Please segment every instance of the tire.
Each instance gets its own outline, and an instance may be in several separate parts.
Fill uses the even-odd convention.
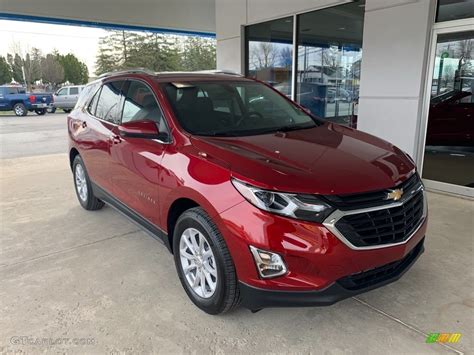
[[[194,304],[206,313],[214,315],[230,311],[240,304],[240,295],[235,267],[225,242],[217,227],[212,220],[202,208],[196,207],[186,211],[179,217],[174,230],[173,245],[175,263],[180,281],[188,296]],[[199,254],[200,261],[196,262],[201,267],[189,267],[191,262],[189,256],[196,255],[183,239],[195,238],[196,246],[201,235],[204,239]],[[202,288],[202,283],[193,288],[191,279],[196,279],[199,271],[207,273],[211,281],[204,277],[204,289],[209,293],[203,297]],[[185,249],[186,258],[182,253],[181,244]],[[213,257],[206,258],[205,254],[209,255],[209,249]],[[185,273],[184,267],[188,267],[190,272]],[[213,292],[211,282],[216,283]],[[215,277],[208,270],[214,271]]]
[[[13,110],[16,116],[23,117],[21,116],[26,116],[28,112],[24,104],[22,103],[18,103],[14,105]]]
[[[62,110],[66,113],[69,113],[73,110],[69,109],[64,109]]]
[[[38,115],[45,115],[47,111],[46,109],[35,109],[35,113]]]
[[[83,162],[80,156],[78,154],[73,161],[73,177],[76,194],[79,201],[82,207],[87,210],[96,210],[100,209],[104,206],[104,202],[98,199],[94,196],[91,183]]]
[[[48,110],[49,112],[54,114],[56,111],[56,107],[52,107]]]

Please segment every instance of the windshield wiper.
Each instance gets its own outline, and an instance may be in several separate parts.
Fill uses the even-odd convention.
[[[313,128],[317,126],[316,124],[312,125],[289,125],[276,128],[276,131],[279,132],[286,132],[298,130],[305,129]]]

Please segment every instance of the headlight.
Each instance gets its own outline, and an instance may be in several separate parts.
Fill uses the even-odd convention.
[[[231,179],[232,183],[237,190],[251,203],[255,206],[266,211],[298,219],[321,223],[334,210],[330,205],[313,195],[306,195],[286,193],[264,190],[247,184],[235,179]]]

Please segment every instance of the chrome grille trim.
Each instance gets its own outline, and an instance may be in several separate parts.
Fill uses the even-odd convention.
[[[423,185],[421,183],[417,188],[410,191],[405,194],[400,201],[389,204],[366,208],[343,211],[338,209],[336,210],[323,221],[323,225],[341,241],[350,248],[354,250],[370,250],[386,248],[401,245],[408,243],[411,239],[420,229],[427,217],[427,200]],[[347,239],[344,236],[335,225],[344,216],[376,211],[402,206],[417,194],[421,189],[423,196],[423,212],[418,225],[410,235],[404,241],[395,243],[375,245],[371,246],[355,246]]]

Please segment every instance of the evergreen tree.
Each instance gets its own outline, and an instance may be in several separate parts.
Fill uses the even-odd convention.
[[[216,68],[216,49],[215,44],[211,40],[199,37],[189,37],[185,42],[182,55],[182,63],[181,65],[184,70],[194,71],[197,70],[208,70]]]
[[[57,59],[63,68],[64,72],[64,80],[72,84],[86,84],[88,81],[88,73],[87,66],[83,63],[73,54],[70,53],[66,55],[58,55]]]
[[[12,75],[15,82],[22,83],[24,83],[23,72],[22,70],[23,62],[19,54],[15,53],[17,54],[11,55],[13,54],[7,54],[7,60],[9,64],[12,71]]]
[[[8,83],[10,83],[12,79],[12,74],[10,66],[7,61],[3,56],[0,56],[0,85]]]

